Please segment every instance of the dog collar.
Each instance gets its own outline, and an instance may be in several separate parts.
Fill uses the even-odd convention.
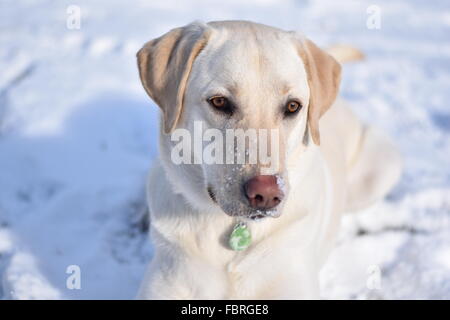
[[[242,222],[238,222],[234,227],[233,230],[230,235],[229,240],[229,245],[232,250],[237,251],[242,251],[246,249],[250,246],[251,242],[251,234],[249,229],[246,224],[247,223],[240,221]]]

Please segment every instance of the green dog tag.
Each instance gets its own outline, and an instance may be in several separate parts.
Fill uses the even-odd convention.
[[[229,244],[232,250],[236,251],[240,251],[244,250],[250,246],[251,242],[251,234],[245,223],[241,222],[239,222],[234,228],[230,236],[229,240]]]

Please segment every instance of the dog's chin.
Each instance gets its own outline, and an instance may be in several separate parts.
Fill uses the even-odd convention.
[[[280,210],[275,209],[271,209],[269,210],[254,210],[248,217],[249,219],[254,220],[261,220],[267,218],[277,218],[281,216]]]
[[[246,204],[239,200],[233,201],[231,204],[227,201],[222,201],[221,197],[214,192],[213,188],[209,186],[207,189],[207,192],[212,201],[221,208],[224,213],[231,217],[242,219],[242,220],[257,221],[263,220],[267,218],[278,218],[281,214],[280,210],[277,208],[267,210],[259,209],[255,209],[250,207]]]
[[[242,208],[238,209],[234,208],[232,209],[221,207],[224,212],[228,215],[232,217],[244,220],[253,221],[259,221],[264,220],[270,218],[277,218],[280,216],[280,212],[276,209],[268,210],[257,210],[246,206],[242,206]]]

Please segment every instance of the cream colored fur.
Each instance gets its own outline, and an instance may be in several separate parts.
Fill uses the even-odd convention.
[[[192,131],[192,121],[201,120],[210,128],[277,128],[281,130],[282,149],[279,172],[286,178],[287,188],[280,217],[248,222],[253,238],[252,244],[246,251],[238,252],[230,250],[227,244],[228,237],[237,219],[226,214],[222,208],[234,208],[232,202],[237,200],[238,180],[260,172],[260,167],[256,166],[236,172],[219,165],[175,165],[170,158],[172,143],[162,124],[159,143],[161,155],[155,162],[148,181],[148,199],[151,218],[151,236],[154,246],[154,255],[137,297],[144,299],[320,299],[318,274],[334,244],[342,212],[363,208],[382,198],[398,179],[401,167],[398,153],[388,139],[371,127],[361,123],[339,98],[320,119],[320,146],[312,139],[308,113],[312,84],[299,51],[306,42],[297,34],[247,22],[216,22],[207,24],[195,24],[185,27],[204,36],[207,30],[207,41],[196,55],[183,89],[181,105],[165,105],[154,98],[163,110],[164,116],[179,109],[178,122],[169,124]],[[212,112],[204,100],[208,95],[218,93],[237,97],[240,110],[239,119],[227,119]],[[287,121],[277,116],[277,108],[288,94],[303,100],[304,106],[294,120]],[[140,68],[148,68],[144,60],[153,53],[154,42],[139,54]],[[206,190],[207,184],[216,187],[219,205],[213,202]],[[144,86],[152,86],[145,77],[146,72],[141,70]],[[173,101],[171,97],[159,97],[159,101]],[[227,187],[223,177],[236,184]],[[151,96],[154,90],[146,88]]]

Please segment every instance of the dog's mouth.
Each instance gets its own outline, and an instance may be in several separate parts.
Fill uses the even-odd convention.
[[[263,214],[255,214],[257,215],[252,215],[248,217],[250,220],[257,221],[265,218],[268,217],[267,215]]]
[[[276,216],[271,214],[264,211],[257,211],[254,213],[252,213],[247,216],[247,218],[254,221],[258,221],[269,217],[276,217]]]
[[[260,220],[267,218],[278,218],[280,215],[280,211],[276,209],[271,209],[267,210],[254,210],[247,215],[246,217],[250,219],[255,221]]]
[[[217,204],[217,201],[216,196],[211,186],[208,186],[207,191],[208,194],[213,202]]]
[[[278,210],[274,209],[267,210],[248,208],[243,206],[241,213],[229,212],[226,210],[222,209],[227,215],[237,217],[237,216],[254,221],[262,220],[269,217],[276,218],[280,216]],[[220,206],[219,202],[217,201],[217,197],[212,186],[209,185],[207,188],[207,192],[212,201],[216,204]]]

